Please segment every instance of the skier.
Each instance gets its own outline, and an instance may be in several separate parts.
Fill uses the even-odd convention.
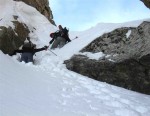
[[[47,50],[47,46],[45,46],[41,48],[36,49],[36,45],[34,44],[30,41],[29,42],[25,42],[22,48],[22,50],[15,50],[15,53],[22,53],[21,56],[21,61],[20,59],[21,63],[23,60],[25,63],[32,62],[33,64],[33,55],[37,52],[44,51],[42,50]]]
[[[69,38],[68,32],[70,31],[65,28],[61,28],[63,27],[61,25],[57,26],[59,27],[59,31],[54,32],[56,33],[51,33],[50,36],[52,39],[49,43],[50,44],[52,44],[51,49],[53,49],[58,48],[56,47],[62,48],[66,43],[71,41]]]

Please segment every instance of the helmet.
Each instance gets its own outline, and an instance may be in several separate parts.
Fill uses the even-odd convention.
[[[52,39],[54,35],[54,33],[51,33],[50,36]]]
[[[62,27],[60,24],[58,27]]]
[[[62,26],[60,25],[57,27],[60,29],[62,29]]]

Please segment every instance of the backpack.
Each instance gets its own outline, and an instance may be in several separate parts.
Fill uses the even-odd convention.
[[[58,31],[57,30],[54,34],[54,38],[56,38],[62,34]]]
[[[69,31],[70,30],[65,27],[63,30],[64,34],[67,35],[68,35]]]
[[[69,37],[69,29],[67,29],[66,27],[63,29],[64,37],[68,43],[69,42],[71,41]]]

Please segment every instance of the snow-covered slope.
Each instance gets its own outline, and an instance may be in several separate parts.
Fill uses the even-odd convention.
[[[97,26],[83,32],[70,32],[70,36],[72,40],[75,36],[79,37],[66,45],[61,49],[52,50],[58,55],[56,57],[50,50],[39,52],[34,56],[35,60],[35,65],[29,63],[27,64],[18,62],[19,54],[12,57],[5,55],[0,51],[0,116],[150,116],[150,96],[130,91],[117,87],[101,82],[96,81],[75,73],[67,70],[64,64],[63,65],[64,60],[70,58],[74,54],[79,52],[79,50],[85,46],[94,39],[103,33],[108,32],[118,27],[127,26],[128,23],[123,24],[98,24]],[[32,39],[32,41],[38,45],[38,47],[45,45],[48,45],[49,39],[49,33],[57,30],[57,28],[53,26],[49,23],[45,17],[44,17],[33,8],[24,4],[25,3],[19,2],[15,3],[15,2],[8,0],[0,0],[0,9],[2,12],[0,16],[4,18],[0,21],[0,25],[12,25],[11,20],[12,15],[16,14],[19,15],[19,20],[26,23],[31,29],[36,28],[30,35]],[[128,26],[137,26],[142,22],[140,21],[136,22],[131,22]],[[6,10],[6,7],[10,9]],[[5,10],[6,14],[3,13]]]
[[[150,116],[150,96],[137,93],[107,84],[102,82],[98,82],[94,80],[88,78],[67,70],[59,58],[56,57],[55,60],[47,54],[47,56],[43,56],[42,60],[41,65],[33,65],[29,63],[27,64],[21,63],[14,59],[9,56],[5,55],[0,52],[0,59],[1,57],[0,66],[0,115],[3,116],[23,116],[21,115],[28,116],[132,116],[130,115],[137,116]]]

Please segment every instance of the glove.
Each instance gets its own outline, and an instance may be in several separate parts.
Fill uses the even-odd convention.
[[[46,46],[42,47],[46,50],[48,47],[49,46]]]
[[[52,44],[53,41],[52,40],[48,43],[51,44]]]

